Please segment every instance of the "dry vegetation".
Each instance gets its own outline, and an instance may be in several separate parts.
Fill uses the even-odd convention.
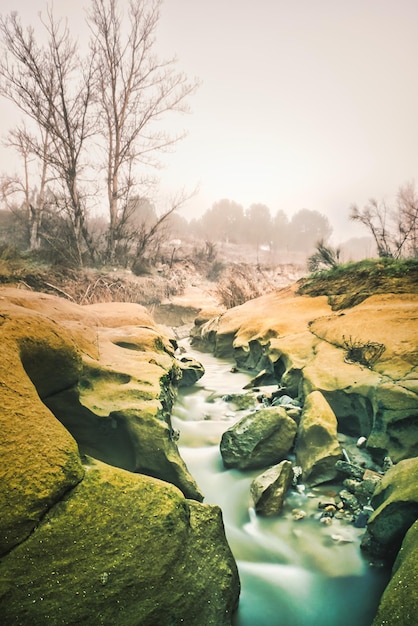
[[[293,262],[275,264],[261,264],[252,251],[248,249],[226,246],[220,251],[211,250],[209,256],[206,247],[187,246],[173,252],[168,251],[164,260],[146,268],[144,275],[136,275],[129,270],[117,268],[83,269],[40,263],[5,248],[0,252],[0,284],[42,292],[60,296],[80,304],[117,301],[138,303],[147,306],[157,305],[174,296],[181,295],[188,285],[201,286],[221,304],[227,308],[239,305],[248,300],[296,281],[304,273],[303,266]]]

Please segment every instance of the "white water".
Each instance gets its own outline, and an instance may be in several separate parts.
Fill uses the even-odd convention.
[[[242,393],[249,377],[242,373],[231,373],[231,362],[191,349],[187,342],[182,342],[188,353],[205,366],[205,374],[200,381],[180,394],[173,411],[172,423],[180,432],[179,449],[190,471],[197,481],[207,503],[219,505],[222,509],[227,538],[238,565],[241,583],[241,592],[239,608],[233,626],[370,626],[384,585],[388,575],[368,566],[359,549],[359,541],[364,530],[334,519],[329,527],[319,521],[318,503],[334,493],[332,486],[314,489],[304,493],[293,491],[286,500],[282,514],[275,518],[262,518],[255,515],[250,494],[250,482],[261,470],[246,472],[224,469],[219,449],[219,442],[223,432],[245,413],[235,410],[221,398],[226,394]],[[294,521],[292,509],[301,509],[307,513],[304,519]]]

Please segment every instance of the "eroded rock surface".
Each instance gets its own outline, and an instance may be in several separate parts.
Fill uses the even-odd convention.
[[[322,394],[318,391],[313,391],[306,397],[298,433],[295,450],[296,456],[296,463],[303,469],[302,479],[307,485],[311,486],[332,480],[336,477],[337,471],[335,467],[336,461],[342,458],[342,451],[338,441],[337,432],[337,421],[334,413]]]
[[[373,557],[395,557],[407,531],[418,518],[418,458],[414,457],[400,462],[389,469],[380,482],[373,495],[372,504],[375,510],[370,518],[365,536],[362,542],[363,549]]]
[[[418,326],[417,322],[418,298],[416,294],[383,294],[370,297],[343,313],[332,311],[325,296],[311,297],[295,295],[295,286],[256,299],[230,310],[195,329],[196,341],[207,342],[218,356],[233,356],[240,366],[271,373],[290,396],[303,398],[313,391],[321,391],[337,418],[339,430],[352,436],[366,436],[368,448],[376,459],[382,461],[387,454],[396,462],[418,453]],[[384,350],[376,362],[372,362],[367,366],[348,358],[350,345],[367,347],[370,343],[384,346]]]
[[[63,498],[50,508],[29,538],[3,557],[0,563],[0,604],[2,617],[6,624],[98,624],[145,625],[183,623],[199,626],[203,623],[228,625],[237,603],[239,586],[236,565],[225,539],[220,510],[185,499],[179,490],[167,483],[114,468],[90,459],[83,480]]]
[[[132,625],[185,623],[230,625],[240,590],[236,565],[226,542],[220,509],[199,503],[203,497],[178,452],[170,420],[171,405],[181,372],[174,356],[173,339],[159,328],[140,305],[110,304],[81,307],[59,298],[15,289],[0,290],[1,393],[0,427],[2,433],[0,475],[0,613],[7,624],[109,624]]]
[[[418,610],[416,561],[417,553],[417,515],[416,474],[418,447],[418,299],[417,293],[382,294],[354,299],[358,304],[342,311],[333,311],[326,296],[309,297],[296,295],[296,285],[246,303],[196,327],[194,331],[195,341],[209,345],[217,355],[234,357],[239,366],[263,373],[262,380],[275,379],[280,393],[297,399],[305,406],[299,429],[296,447],[299,463],[304,466],[304,478],[314,484],[335,476],[335,464],[341,453],[335,435],[337,430],[340,437],[352,437],[365,439],[365,449],[372,457],[372,470],[380,474],[387,458],[395,465],[382,479],[365,475],[353,484],[348,480],[345,496],[354,499],[353,511],[368,503],[375,487],[372,503],[376,510],[370,516],[363,546],[374,558],[394,559],[402,543],[392,580],[388,587],[373,625],[396,624],[405,625],[414,622]],[[321,399],[315,402],[316,408],[310,417],[312,398]],[[257,376],[253,383],[261,383]]]

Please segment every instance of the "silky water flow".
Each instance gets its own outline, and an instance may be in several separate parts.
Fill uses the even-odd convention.
[[[227,539],[238,565],[241,584],[239,608],[234,619],[235,626],[370,626],[377,609],[378,602],[387,580],[387,572],[370,566],[361,553],[359,545],[364,530],[334,518],[329,526],[319,522],[318,503],[335,493],[335,486],[327,485],[306,490],[302,485],[288,493],[283,510],[277,517],[265,518],[256,515],[250,493],[250,483],[263,469],[243,472],[224,468],[219,448],[222,433],[246,413],[232,409],[227,396],[245,393],[244,387],[251,378],[244,373],[232,372],[232,362],[192,349],[188,341],[182,340],[179,345],[190,356],[201,362],[206,370],[204,375],[194,386],[181,390],[173,410],[172,425],[180,432],[178,444],[182,456],[204,495],[206,503],[219,505],[222,509]],[[298,520],[294,510],[301,511],[306,515]]]

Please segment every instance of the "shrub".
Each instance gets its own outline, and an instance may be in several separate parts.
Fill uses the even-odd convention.
[[[370,368],[375,364],[386,349],[384,344],[376,342],[368,342],[364,343],[358,340],[354,340],[351,336],[347,339],[343,336],[343,345],[346,350],[346,354],[345,361],[349,363],[358,363]]]

